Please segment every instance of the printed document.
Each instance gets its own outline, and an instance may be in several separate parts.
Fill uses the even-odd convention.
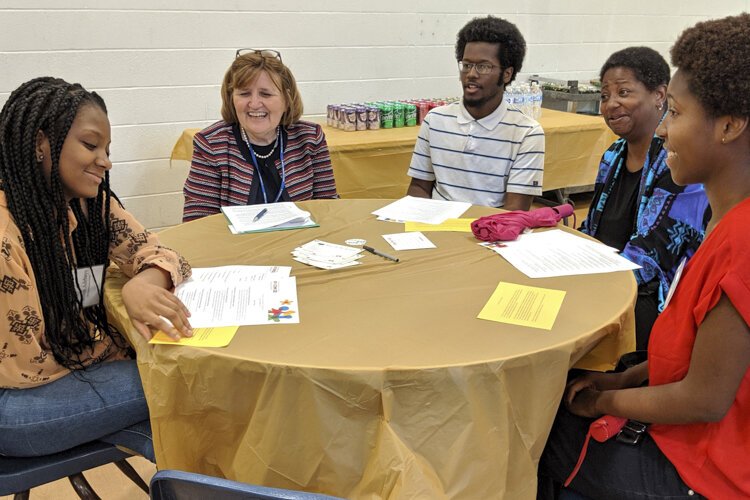
[[[415,231],[428,232],[432,231],[465,232],[472,233],[471,223],[477,219],[471,218],[450,218],[439,224],[429,224],[414,222],[406,222],[405,224],[404,231],[409,232]]]
[[[458,218],[472,205],[467,202],[462,202],[438,200],[407,196],[373,212],[379,219],[386,219],[394,221],[407,221],[420,222],[430,224],[440,224],[450,218]]]
[[[410,250],[417,249],[436,248],[435,244],[420,232],[405,232],[385,235],[381,235],[391,246],[395,250]]]
[[[520,235],[517,240],[503,242],[502,246],[491,243],[480,243],[480,245],[490,248],[502,256],[511,264],[530,278],[539,278],[574,275],[603,273],[632,270],[641,267],[616,253],[612,248],[597,242],[557,229],[528,233]]]
[[[485,306],[479,314],[477,318],[517,325],[550,330],[554,324],[566,292],[564,291],[532,287],[510,283],[500,282]]]
[[[193,277],[177,287],[174,293],[185,305],[191,313],[190,322],[194,329],[210,327],[252,325],[283,323],[299,323],[299,308],[297,300],[296,279],[289,276],[289,267],[242,266],[228,266],[225,268],[193,269]]]
[[[287,266],[259,266],[237,265],[231,265],[229,266],[224,266],[205,268],[196,268],[192,270],[192,277],[187,281],[194,282],[201,282],[208,285],[215,284],[226,284],[243,283],[289,277],[291,272],[291,267]]]
[[[234,206],[225,206],[220,208],[230,223],[230,229],[234,233],[246,233],[312,227],[318,226],[310,217],[310,213],[300,209],[292,202],[281,202],[279,203]]]
[[[229,326],[225,327],[194,328],[192,337],[183,337],[178,340],[174,340],[162,331],[157,331],[149,342],[151,344],[181,345],[197,347],[225,347],[231,342],[239,327],[237,326]]]

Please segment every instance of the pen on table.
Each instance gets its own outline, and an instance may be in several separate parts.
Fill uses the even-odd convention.
[[[373,254],[395,262],[399,262],[399,259],[397,258],[381,252],[369,246],[365,245],[364,244],[363,249]]]
[[[264,208],[262,210],[255,215],[252,221],[252,222],[256,222],[262,218],[267,212],[267,210],[268,209]]]

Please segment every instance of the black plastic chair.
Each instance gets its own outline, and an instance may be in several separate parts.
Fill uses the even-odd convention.
[[[68,477],[80,499],[99,499],[81,472],[89,469],[113,462],[123,473],[148,494],[148,486],[125,459],[133,455],[110,444],[99,441],[93,441],[59,453],[37,457],[12,457],[0,456],[0,495],[14,495],[14,500],[24,500],[29,498],[29,490],[37,486]]]
[[[152,500],[203,500],[209,498],[213,500],[327,500],[340,498],[321,494],[258,486],[204,475],[173,470],[163,470],[156,473],[153,477],[150,484]]]

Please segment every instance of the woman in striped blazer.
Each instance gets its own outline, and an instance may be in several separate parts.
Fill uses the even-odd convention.
[[[303,110],[302,100],[293,75],[283,63],[278,52],[270,50],[240,49],[224,77],[222,85],[222,119],[196,134],[191,168],[184,187],[185,200],[183,221],[189,221],[220,212],[221,206],[269,203],[338,197],[325,136],[319,125],[300,120]]]

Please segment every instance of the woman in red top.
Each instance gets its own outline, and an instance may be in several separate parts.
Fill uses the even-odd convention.
[[[750,431],[750,301],[750,236],[747,231],[750,209],[750,15],[744,14],[700,23],[684,32],[671,50],[672,62],[678,69],[668,87],[669,112],[656,133],[664,137],[670,171],[676,184],[703,183],[713,212],[704,241],[680,275],[676,274],[665,310],[655,322],[649,345],[649,360],[622,373],[589,373],[569,383],[564,398],[566,409],[560,410],[540,463],[540,498],[549,496],[543,477],[561,483],[574,470],[591,418],[607,414],[652,423],[643,441],[633,446],[612,439],[601,444],[592,440],[580,469],[569,488],[591,498],[695,498],[701,496],[725,499],[750,497]]]

